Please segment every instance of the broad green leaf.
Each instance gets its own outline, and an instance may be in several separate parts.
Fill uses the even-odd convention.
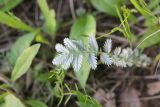
[[[49,107],[47,105],[39,100],[31,100],[33,99],[26,101],[26,105],[27,104],[31,107]]]
[[[36,45],[31,45],[33,46],[29,47],[23,51],[23,52],[18,58],[15,65],[11,75],[11,80],[14,81],[15,81],[19,78],[24,74],[26,73],[30,66],[34,57],[35,57],[40,47],[40,44],[34,44]]]
[[[95,35],[96,31],[96,23],[95,19],[92,15],[88,14],[89,15],[86,15],[77,19],[73,25],[71,29],[70,38],[76,40],[82,40],[83,43],[87,46],[88,46],[89,38],[90,35]],[[83,59],[82,65],[79,71],[77,72],[76,73],[78,79],[82,87],[85,87],[87,79],[88,79],[89,71],[90,73],[90,66],[87,62],[86,60],[88,59],[88,56],[85,56],[84,61]]]
[[[15,96],[12,94],[10,94],[6,96],[5,99],[5,105],[4,103],[5,106],[3,107],[25,107],[23,103]]]
[[[35,30],[35,29],[31,27],[26,24],[21,20],[12,14],[10,14],[12,13],[8,14],[2,11],[0,11],[0,23],[7,25],[7,26],[12,27],[19,30],[22,30],[31,32]]]
[[[84,58],[80,69],[77,73],[76,71],[76,75],[79,81],[81,86],[84,87],[85,87],[87,81],[90,71],[91,68],[89,64],[88,63],[87,58],[88,60],[88,56],[84,56],[86,57]]]
[[[1,10],[4,11],[9,11],[14,8],[23,1],[21,0],[1,0],[0,3],[1,7],[2,5]]]
[[[53,37],[56,31],[56,25],[55,12],[52,8],[51,11],[49,8],[46,0],[38,0],[38,4],[40,8],[45,19],[44,29],[46,33],[47,33],[51,36]]]
[[[141,43],[139,47],[139,48],[143,49],[151,46],[156,44],[160,44],[160,32],[159,32],[155,34],[154,33],[158,31],[160,28],[159,26],[155,26],[150,28],[149,28],[141,38],[139,39],[139,43]],[[152,36],[148,38],[148,36],[150,36],[151,34]]]
[[[82,40],[84,44],[88,46],[89,37],[90,35],[94,35],[95,37],[96,29],[96,21],[93,15],[89,14],[78,18],[74,23],[71,29],[70,36],[71,39],[78,40]]]
[[[90,0],[94,7],[98,9],[98,10],[113,16],[117,16],[116,7],[120,7],[121,4],[125,4],[126,0]]]
[[[9,62],[12,66],[13,67],[14,66],[17,59],[24,50],[28,47],[29,47],[36,34],[37,33],[29,33],[24,35],[20,37],[19,37],[13,45],[10,52],[8,53],[7,57],[9,61]]]

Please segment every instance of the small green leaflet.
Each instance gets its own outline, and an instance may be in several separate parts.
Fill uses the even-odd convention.
[[[96,21],[93,15],[89,14],[88,13],[87,15],[80,17],[76,20],[71,29],[70,35],[70,39],[78,40],[82,40],[83,44],[84,43],[87,47],[89,42],[89,37],[90,35],[94,35],[95,37],[96,29]],[[86,83],[87,80],[89,75],[90,70],[90,66],[86,61],[84,61],[88,59],[88,55],[87,57],[86,55],[82,63],[81,69],[77,72],[76,73],[78,79],[82,87],[85,87]]]
[[[36,45],[31,45],[33,46],[29,47],[23,51],[23,53],[19,56],[17,60],[14,68],[11,75],[11,80],[14,81],[15,81],[19,78],[24,74],[26,73],[30,66],[32,62],[32,61],[36,55],[40,47],[40,44],[34,44]]]
[[[24,35],[20,37],[19,37],[13,45],[10,51],[7,56],[7,58],[9,62],[12,66],[13,67],[14,66],[16,61],[19,56],[24,50],[25,49],[30,46],[30,45],[34,38],[36,34],[37,33],[29,33]]]

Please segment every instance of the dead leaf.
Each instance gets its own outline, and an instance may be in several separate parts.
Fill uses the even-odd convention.
[[[94,98],[101,103],[103,107],[116,107],[115,100],[115,94],[113,93],[107,93],[103,90],[101,89],[97,89],[99,90],[95,93]]]
[[[153,95],[154,95],[160,92],[160,81],[156,82],[150,83],[147,85],[148,89],[147,93],[152,96]]]
[[[140,94],[140,92],[134,88],[127,88],[120,96],[120,100],[121,104],[120,102],[120,107],[141,107],[141,103],[139,98]]]

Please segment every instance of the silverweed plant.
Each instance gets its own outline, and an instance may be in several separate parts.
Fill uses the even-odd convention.
[[[100,56],[100,62],[109,66],[113,64],[113,65],[123,67],[130,67],[134,65],[137,66],[142,66],[144,67],[150,65],[151,61],[151,59],[144,54],[141,54],[139,50],[137,49],[125,48],[123,49],[120,47],[115,48],[112,52],[112,41],[111,39],[107,39],[104,44],[103,49],[100,49],[96,40],[94,36],[90,36],[89,38],[89,42],[88,46],[85,46],[82,41],[70,40],[69,38],[65,38],[64,41],[64,45],[60,44],[59,43],[55,45],[55,48],[58,53],[58,55],[54,58],[52,62],[54,65],[58,65],[62,67],[62,68],[66,70],[72,65],[74,71],[79,71],[80,67],[81,69],[82,62],[84,58],[85,58],[89,59],[87,60],[91,68],[94,70],[97,68],[97,57]]]

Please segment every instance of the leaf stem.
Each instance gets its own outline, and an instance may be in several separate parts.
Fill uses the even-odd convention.
[[[160,32],[160,29],[155,32],[151,34],[141,41],[134,50],[135,50],[146,40],[151,37]]]

